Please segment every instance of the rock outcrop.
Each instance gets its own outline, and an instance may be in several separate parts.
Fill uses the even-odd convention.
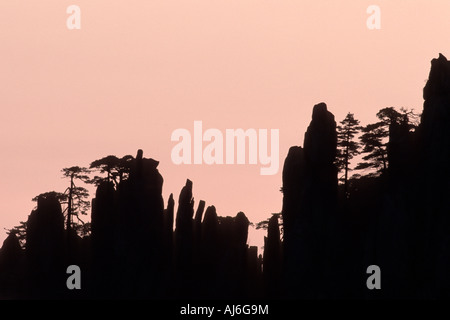
[[[314,106],[311,122],[305,134],[304,147],[291,147],[285,162],[283,172],[283,192],[284,196],[282,213],[284,222],[284,282],[287,295],[293,297],[319,298],[324,294],[323,285],[328,281],[326,275],[329,264],[329,248],[331,228],[336,210],[337,184],[337,170],[334,164],[337,144],[336,123],[333,115],[327,109],[326,104],[321,103]]]
[[[28,274],[27,281],[31,289],[30,294],[31,297],[48,298],[56,298],[62,291],[66,289],[65,282],[66,269],[64,265],[65,255],[65,246],[64,219],[60,203],[55,195],[50,194],[46,197],[39,197],[37,203],[37,208],[29,216],[27,223],[26,246],[26,255]]]

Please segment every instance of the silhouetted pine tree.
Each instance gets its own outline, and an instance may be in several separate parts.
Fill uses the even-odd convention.
[[[359,150],[360,144],[354,140],[355,136],[359,133],[361,129],[359,120],[355,119],[353,113],[348,113],[344,120],[343,119],[337,127],[337,146],[336,165],[338,169],[338,172],[344,171],[344,177],[339,179],[344,182],[344,193],[346,198],[348,195],[348,174],[352,169],[349,167],[350,161],[355,156],[359,154]]]

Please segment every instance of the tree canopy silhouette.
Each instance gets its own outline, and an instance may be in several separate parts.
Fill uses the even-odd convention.
[[[364,161],[359,163],[354,170],[375,169],[375,172],[368,173],[368,176],[377,176],[387,171],[389,165],[388,152],[387,148],[390,126],[394,124],[407,124],[410,130],[417,127],[417,118],[419,117],[413,110],[409,110],[402,108],[398,111],[393,107],[388,107],[380,110],[376,116],[380,121],[366,126],[361,129],[363,133],[359,138],[363,146],[362,153],[366,154],[363,158]]]
[[[74,216],[84,225],[84,221],[81,220],[80,215],[86,215],[90,207],[90,202],[87,200],[89,196],[89,192],[86,188],[77,186],[75,184],[75,180],[80,180],[84,182],[89,181],[89,176],[87,175],[91,172],[87,168],[76,166],[61,169],[64,178],[70,178],[70,184],[64,193],[68,192],[67,197],[67,207],[66,224],[66,228],[68,232],[73,229],[72,215]]]
[[[339,180],[344,182],[344,193],[347,197],[348,191],[348,174],[352,169],[349,167],[350,161],[355,156],[359,154],[360,144],[356,141],[354,141],[355,136],[361,131],[360,121],[354,118],[354,114],[348,113],[344,119],[340,123],[337,127],[337,146],[336,165],[338,169],[338,172],[344,171],[344,176],[339,179]]]
[[[113,181],[116,187],[118,186],[120,182],[127,178],[130,172],[132,162],[134,157],[130,155],[126,155],[121,158],[119,158],[113,155],[110,155],[94,161],[90,165],[90,169],[98,170],[101,173],[107,173],[107,178],[96,176],[88,182],[97,185],[99,185],[101,181]]]

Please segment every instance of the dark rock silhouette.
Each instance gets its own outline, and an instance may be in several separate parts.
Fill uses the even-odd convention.
[[[247,290],[247,297],[254,299],[259,299],[267,297],[266,292],[264,292],[263,282],[262,267],[262,255],[258,256],[258,247],[254,246],[250,246],[247,251],[247,270],[246,274]]]
[[[221,275],[218,280],[217,288],[220,298],[226,298],[241,297],[245,291],[244,286],[247,267],[247,246],[248,228],[249,222],[244,213],[240,212],[234,217],[218,217],[218,251],[220,252],[217,272]]]
[[[15,299],[20,298],[20,294],[23,292],[25,283],[24,280],[24,269],[25,263],[24,258],[24,253],[14,232],[12,231],[4,241],[0,251],[0,297],[8,299]]]
[[[200,284],[200,280],[203,276],[202,271],[202,262],[203,264],[202,257],[203,254],[202,249],[202,218],[206,203],[201,199],[196,210],[195,217],[193,223],[193,272],[192,276],[194,279],[195,283]],[[201,294],[201,290],[199,290],[200,286],[199,286],[194,289],[196,297]]]
[[[337,144],[336,122],[324,103],[314,106],[312,120],[305,135],[304,148],[298,147],[291,148],[285,162],[283,172],[283,213],[285,238],[284,243],[284,281],[287,295],[293,297],[321,298],[326,291],[323,287],[328,282],[327,271],[329,267],[330,257],[329,246],[333,232],[331,228],[335,218],[337,195],[337,170],[334,164]]]
[[[201,292],[200,297],[210,297],[215,294],[215,286],[219,279],[219,272],[218,274],[220,252],[218,251],[219,241],[218,231],[219,227],[219,222],[215,206],[208,206],[206,210],[201,229],[202,235],[201,253],[202,257],[201,264],[201,272],[202,276],[200,279],[200,284]]]
[[[195,259],[198,260],[198,256],[200,253],[199,248],[200,248],[202,233],[202,218],[206,203],[202,200],[200,200],[200,201],[195,214],[194,225],[194,246],[197,250],[196,251],[196,255]]]
[[[196,252],[195,253],[195,260],[199,260],[199,255],[201,254],[199,249],[201,245],[202,231],[202,220],[205,207],[206,204],[204,200],[200,200],[195,215],[193,229],[194,227],[193,233],[194,231],[194,247]]]
[[[119,258],[116,254],[115,249],[119,241],[118,216],[118,212],[116,209],[116,193],[112,182],[104,181],[98,186],[95,197],[92,202],[92,233],[91,237],[92,249],[92,260],[94,277],[92,279],[94,287],[93,289],[96,295],[108,297],[113,291],[115,285],[110,279],[114,277],[116,270],[115,266]]]
[[[188,179],[185,184],[180,193],[176,218],[175,241],[175,267],[177,278],[178,287],[180,291],[178,295],[185,296],[189,296],[192,292],[193,285],[191,277],[193,270],[193,227],[194,201],[192,195],[193,182]]]
[[[420,148],[419,170],[422,220],[422,227],[420,231],[425,235],[424,243],[425,259],[428,263],[424,267],[423,274],[428,275],[423,280],[428,297],[450,298],[450,277],[447,271],[450,266],[450,254],[447,247],[450,242],[450,219],[448,214],[450,210],[450,203],[448,195],[450,191],[449,179],[450,175],[450,82],[450,63],[441,53],[438,58],[431,61],[431,67],[429,78],[423,91],[424,107],[418,132]]]
[[[247,284],[246,282],[248,278],[247,269],[247,255],[248,247],[247,243],[248,235],[248,229],[250,222],[246,216],[243,212],[238,212],[234,220],[234,227],[236,236],[235,251],[236,264],[231,266],[236,268],[236,273],[234,277],[235,285],[235,292],[230,295],[230,297],[237,297],[241,296],[243,298],[247,296]]]
[[[174,219],[174,210],[175,202],[173,198],[173,194],[170,194],[168,201],[167,207],[164,211],[164,237],[163,252],[163,256],[165,256],[165,261],[166,276],[172,279],[173,273],[173,265],[174,259],[173,255],[174,237],[173,227]],[[168,283],[166,287],[168,290]],[[169,280],[165,281],[168,282]]]
[[[201,225],[201,223],[206,202],[202,200],[200,200],[195,216],[195,224],[197,225]]]
[[[415,297],[414,288],[415,284],[413,278],[416,252],[414,234],[415,207],[411,205],[415,200],[418,191],[414,189],[415,172],[417,168],[416,157],[414,151],[415,137],[409,130],[408,122],[402,120],[401,123],[392,122],[389,127],[389,142],[387,147],[389,164],[388,173],[381,180],[383,189],[376,200],[380,205],[376,214],[376,222],[377,228],[374,232],[374,245],[378,251],[376,256],[368,257],[366,265],[377,264],[383,271],[384,288],[382,292],[369,292],[369,297],[381,297],[385,298],[406,297],[410,298]]]
[[[30,297],[35,298],[55,298],[66,289],[65,284],[66,269],[64,265],[65,259],[65,247],[64,220],[60,203],[54,195],[48,195],[48,197],[39,197],[37,203],[37,209],[30,213],[27,223],[26,246],[27,274],[27,282],[29,285]]]
[[[282,177],[283,185],[282,189],[283,193],[283,210],[282,208],[284,231],[284,246],[289,247],[291,243],[291,240],[294,236],[294,226],[301,208],[302,200],[305,196],[305,192],[304,183],[306,175],[306,162],[303,148],[295,146],[290,148],[284,163]]]
[[[280,233],[278,223],[278,215],[274,215],[269,219],[268,232],[268,236],[264,238],[264,274],[265,296],[270,297],[268,298],[279,297],[281,294],[281,282],[280,284],[281,276],[281,246]]]
[[[163,179],[157,169],[158,162],[152,159],[143,158],[143,151],[139,149],[136,158],[132,161],[129,178],[120,182],[118,187],[115,191],[112,183],[105,182],[99,185],[93,207],[92,233],[94,261],[99,262],[94,264],[94,278],[99,282],[104,291],[117,297],[150,297],[155,294],[155,290],[162,287],[162,279],[159,275],[163,267],[160,261],[163,255],[164,231],[164,206],[162,196],[162,189]],[[115,279],[113,291],[109,290],[109,285],[102,285],[106,281],[111,281],[111,276]],[[109,271],[104,272],[105,264],[110,262]]]

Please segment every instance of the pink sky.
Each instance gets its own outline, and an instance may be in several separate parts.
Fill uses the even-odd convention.
[[[0,2],[0,149],[2,153],[0,171],[0,242],[6,237],[3,228],[10,228],[26,218],[33,208],[32,197],[49,190],[64,191],[68,183],[61,178],[60,169],[74,165],[88,166],[91,161],[110,154],[121,156],[143,149],[144,155],[160,161],[159,170],[164,178],[164,200],[173,191],[176,200],[187,177],[194,182],[194,198],[216,206],[219,215],[234,215],[239,211],[244,211],[251,221],[258,222],[281,210],[281,175],[284,159],[290,146],[302,144],[304,133],[310,121],[313,105],[323,101],[340,122],[349,110],[364,124],[374,121],[377,110],[390,106],[422,109],[422,90],[428,75],[431,60],[441,52],[449,57],[450,1],[407,0],[386,1],[214,0],[178,1],[170,0],[110,0],[36,1],[8,0]],[[174,143],[170,141],[172,131],[178,128],[193,130],[193,120],[201,120],[205,129],[258,128],[280,129],[280,171],[271,177],[259,175],[260,165],[173,165],[170,156]],[[373,4],[381,7],[381,30],[370,30],[366,27],[367,7]],[[66,9],[71,3],[81,7],[81,30],[68,30]],[[249,243],[261,245],[260,239],[253,232]]]

